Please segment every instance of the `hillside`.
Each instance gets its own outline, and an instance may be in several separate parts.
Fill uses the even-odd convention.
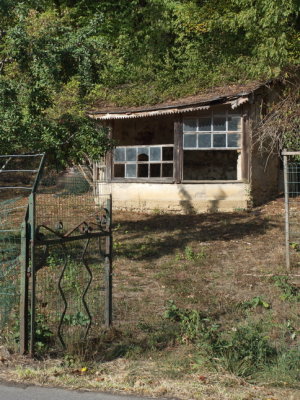
[[[85,351],[69,348],[66,357],[37,361],[12,356],[2,362],[0,377],[25,382],[80,388],[123,391],[142,394],[190,399],[248,400],[253,399],[297,399],[300,393],[299,314],[300,289],[299,254],[294,252],[292,273],[288,276],[284,264],[283,200],[280,198],[250,212],[239,210],[233,213],[223,213],[195,215],[173,215],[154,213],[150,215],[126,213],[116,214],[114,218],[114,329],[103,332],[98,340],[93,340]]]

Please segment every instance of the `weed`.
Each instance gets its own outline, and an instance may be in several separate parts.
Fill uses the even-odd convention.
[[[272,383],[273,385],[286,387],[287,384],[294,385],[300,382],[300,350],[297,346],[289,349],[284,348],[278,352],[278,355],[274,361],[274,363],[264,369],[259,375],[260,379],[264,379]]]
[[[300,250],[300,244],[295,242],[291,242],[293,243],[290,243],[290,247],[296,251],[299,252]]]
[[[282,292],[281,296],[280,296],[282,300],[286,301],[295,302],[300,302],[300,288],[295,286],[290,283],[289,282],[289,278],[286,276],[277,276],[273,277],[275,284]]]
[[[64,323],[67,325],[72,326],[86,326],[90,321],[89,317],[85,314],[79,311],[75,314],[73,314],[65,315],[64,319]]]
[[[262,307],[266,309],[270,309],[271,307],[272,306],[261,297],[260,296],[256,296],[251,299],[240,304],[238,305],[243,309],[250,309],[258,307]]]
[[[262,323],[249,323],[236,328],[230,332],[226,332],[224,340],[218,351],[221,363],[230,372],[243,377],[248,377],[254,375],[258,370],[263,369],[266,365],[270,365],[272,364],[277,353],[275,348],[269,343],[269,339],[264,330],[264,327]]]
[[[195,252],[190,246],[186,246],[184,250],[183,254],[178,252],[177,254],[176,252],[175,259],[177,261],[183,260],[192,261],[197,261],[202,260],[206,258],[206,254],[204,249],[202,249],[198,252]]]
[[[276,354],[276,349],[272,347],[266,334],[262,323],[250,323],[239,326],[235,329],[222,331],[221,326],[209,318],[204,316],[198,310],[183,310],[177,307],[174,302],[170,301],[164,316],[169,319],[178,323],[180,328],[179,333],[179,338],[182,343],[196,343],[200,352],[206,354],[207,359],[210,359],[212,364],[216,366],[220,364],[230,372],[243,377],[249,377],[259,370],[272,363]]]
[[[167,304],[167,309],[164,314],[164,318],[168,319],[179,324],[180,328],[179,334],[179,338],[181,342],[186,343],[195,342],[201,340],[208,341],[212,344],[216,341],[217,333],[219,325],[214,323],[208,318],[196,310],[184,310],[177,307],[173,301],[169,301]]]

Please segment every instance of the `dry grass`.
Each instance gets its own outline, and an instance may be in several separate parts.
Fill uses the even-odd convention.
[[[196,215],[137,214],[121,213],[114,215],[114,330],[102,333],[100,340],[92,341],[88,351],[82,357],[53,359],[38,361],[15,357],[3,361],[0,373],[0,378],[53,386],[59,386],[92,390],[118,391],[155,396],[175,397],[182,399],[224,400],[300,400],[299,386],[291,387],[286,382],[272,382],[272,378],[262,382],[250,383],[227,372],[219,366],[213,370],[206,359],[197,356],[196,346],[175,340],[165,326],[163,316],[167,301],[172,300],[181,308],[195,309],[222,325],[227,330],[250,316],[253,320],[270,322],[272,343],[279,344],[283,339],[292,345],[299,345],[298,335],[288,337],[289,331],[284,328],[288,322],[299,333],[299,304],[282,300],[280,289],[274,286],[272,275],[287,275],[284,265],[283,200],[279,199],[250,212],[220,213]],[[237,305],[254,297],[261,297],[269,303],[272,308],[257,307],[245,314]],[[300,285],[299,256],[295,253],[293,257],[292,282],[296,285]],[[81,367],[88,367],[87,372],[81,372]],[[165,337],[157,337],[158,332]]]

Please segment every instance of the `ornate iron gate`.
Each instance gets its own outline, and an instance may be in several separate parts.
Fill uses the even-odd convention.
[[[20,190],[26,190],[29,196],[22,196],[16,203],[8,195],[8,200],[2,198],[0,214],[3,229],[0,233],[1,255],[0,285],[6,299],[9,291],[14,301],[6,315],[12,315],[20,321],[19,328],[20,352],[33,354],[48,343],[54,348],[58,344],[64,348],[77,345],[87,338],[99,336],[100,327],[112,324],[112,271],[111,196],[98,194],[97,184],[91,184],[86,178],[83,169],[71,168],[67,171],[56,173],[44,167],[44,155],[39,155],[39,166],[29,172],[34,175],[34,180],[24,187],[12,185],[8,188],[18,194]],[[0,324],[5,325],[6,321],[2,310]],[[1,194],[8,187],[1,182]],[[14,230],[14,243],[8,243]],[[19,319],[16,306],[19,301],[20,306]],[[8,173],[13,173],[15,169],[9,170],[5,167]],[[22,169],[23,174],[30,170]],[[12,160],[6,156],[3,160]],[[13,216],[18,213],[18,220]],[[8,284],[13,283],[13,290]],[[23,213],[18,212],[22,207]],[[7,280],[10,275],[14,278]]]

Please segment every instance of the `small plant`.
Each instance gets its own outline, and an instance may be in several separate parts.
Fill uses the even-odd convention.
[[[193,261],[202,260],[206,258],[206,254],[204,249],[202,249],[198,252],[194,251],[190,246],[186,246],[184,250],[183,254],[178,252],[177,254],[176,252],[175,259],[177,261],[179,261],[183,259],[189,261]]]
[[[295,242],[291,242],[290,245],[290,247],[298,252],[300,251],[300,244]]]
[[[270,309],[271,307],[269,303],[265,301],[262,297],[258,296],[256,296],[251,299],[240,304],[240,307],[243,309],[252,309],[257,307],[261,307],[266,309]]]
[[[288,277],[284,276],[277,276],[273,278],[276,286],[282,291],[281,298],[283,300],[294,302],[300,302],[300,288],[289,283]]]
[[[89,317],[85,314],[79,311],[75,314],[73,314],[65,315],[64,319],[64,323],[67,325],[72,326],[86,326],[90,321]]]
[[[35,339],[35,343],[37,350],[41,351],[43,350],[47,350],[51,342],[51,338],[53,337],[53,333],[50,329],[47,324],[46,318],[47,317],[42,314],[40,314],[36,316],[36,320]]]
[[[204,342],[208,342],[211,344],[216,343],[218,334],[219,324],[212,323],[210,319],[203,315],[197,310],[193,310],[183,309],[178,308],[172,300],[167,303],[167,309],[164,314],[164,318],[168,319],[179,324],[180,329],[179,336],[180,341],[184,343],[196,342],[200,340]]]
[[[227,370],[239,376],[248,377],[255,374],[259,370],[265,368],[266,365],[270,365],[274,362],[277,352],[275,348],[270,345],[268,337],[264,331],[264,327],[262,323],[251,323],[241,326],[240,326],[225,334],[226,337],[219,351],[220,360]]]

